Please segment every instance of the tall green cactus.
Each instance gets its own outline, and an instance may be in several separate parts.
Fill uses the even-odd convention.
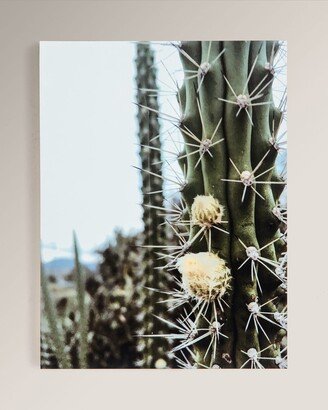
[[[154,53],[149,44],[145,43],[137,43],[136,72],[138,115],[141,166],[142,174],[143,212],[144,234],[143,242],[145,250],[143,258],[143,285],[146,289],[143,296],[143,306],[144,314],[139,331],[140,335],[163,333],[168,333],[164,323],[160,324],[154,317],[160,314],[165,316],[165,311],[162,302],[164,297],[161,293],[154,291],[154,287],[162,290],[167,288],[169,275],[160,268],[161,262],[158,256],[159,248],[165,245],[166,231],[163,218],[158,211],[163,205],[163,183],[160,132],[160,126],[157,114],[159,110],[157,92],[156,70],[154,66]],[[139,362],[141,367],[166,367],[170,361],[168,354],[170,342],[164,342],[158,339],[146,338],[139,338],[139,349],[143,354],[143,358]]]
[[[278,134],[284,113],[284,106],[274,107],[272,85],[276,75],[274,59],[279,49],[279,43],[272,41],[191,41],[177,45],[185,75],[180,94],[182,120],[178,125],[184,140],[184,151],[177,159],[184,164],[186,184],[182,192],[186,205],[190,230],[189,237],[179,253],[168,263],[168,268],[177,267],[181,275],[180,292],[172,291],[171,296],[189,302],[192,306],[179,322],[172,325],[179,331],[166,337],[177,340],[180,334],[181,343],[173,349],[178,357],[178,363],[183,367],[255,368],[286,367],[286,346],[281,344],[286,332],[286,223],[285,212],[279,204],[279,198],[286,182],[278,175],[275,165],[278,152],[281,147]]]

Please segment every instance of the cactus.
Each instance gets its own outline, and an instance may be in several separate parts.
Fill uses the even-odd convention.
[[[71,368],[71,362],[65,347],[64,336],[59,325],[58,317],[56,311],[53,301],[51,297],[48,285],[48,280],[43,270],[43,266],[41,264],[41,285],[45,315],[47,320],[49,331],[47,332],[41,332],[41,368],[49,368],[56,364],[60,368]]]
[[[163,306],[163,295],[159,292],[155,292],[154,287],[162,291],[167,288],[170,278],[160,267],[161,263],[158,253],[159,248],[165,245],[167,236],[164,219],[159,210],[163,210],[163,182],[166,178],[162,174],[161,141],[159,136],[160,132],[160,127],[157,115],[159,111],[157,96],[156,71],[154,65],[154,53],[149,44],[143,43],[137,43],[136,70],[136,81],[138,89],[137,95],[140,151],[142,181],[144,233],[143,244],[145,251],[143,257],[143,286],[148,290],[144,290],[144,295],[139,295],[143,300],[144,316],[139,331],[139,335],[148,335],[162,333],[167,333],[168,329],[165,323],[159,324],[153,317],[159,315],[169,318]],[[139,360],[140,367],[167,367],[172,359],[168,355],[170,341],[164,341],[154,338],[141,337],[138,343],[138,348],[143,354],[143,358]]]
[[[162,337],[181,341],[173,350],[180,367],[196,368],[286,368],[286,362],[286,256],[286,209],[282,208],[279,199],[286,182],[279,174],[275,165],[278,153],[285,145],[279,129],[285,115],[285,90],[278,106],[274,106],[272,85],[279,69],[276,57],[281,52],[280,43],[273,41],[194,41],[173,44],[179,52],[184,72],[184,80],[179,92],[181,119],[177,125],[184,140],[184,147],[177,159],[185,172],[185,183],[181,192],[186,204],[185,216],[189,225],[188,241],[176,229],[181,245],[180,252],[170,259],[167,268],[177,268],[180,273],[180,289],[167,292],[186,308],[186,313],[176,322],[170,322],[175,331]]]

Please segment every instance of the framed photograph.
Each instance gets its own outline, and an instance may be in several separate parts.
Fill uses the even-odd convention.
[[[42,294],[41,339],[41,368],[132,368],[243,369],[287,368],[287,43],[281,40],[245,41],[207,41],[42,42],[40,53],[41,224]]]
[[[0,135],[1,237],[0,278],[0,364],[1,408],[8,410],[86,410],[102,408],[153,410],[223,408],[233,409],[324,408],[326,356],[323,346],[328,337],[325,315],[328,285],[324,259],[326,207],[324,179],[328,141],[326,137],[327,1],[185,0],[1,0],[0,5]]]

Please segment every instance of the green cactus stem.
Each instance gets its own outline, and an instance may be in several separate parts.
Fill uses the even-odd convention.
[[[280,345],[286,333],[286,295],[284,291],[286,283],[285,239],[286,221],[279,217],[279,198],[286,183],[277,173],[276,161],[280,147],[277,138],[284,114],[284,100],[278,107],[274,106],[272,85],[277,75],[275,71],[275,57],[280,51],[280,44],[275,41],[190,41],[175,45],[179,52],[185,76],[180,92],[182,122],[178,125],[184,141],[183,158],[183,172],[186,167],[186,185],[182,191],[190,221],[189,241],[191,246],[174,261],[181,274],[181,293],[188,297],[192,307],[186,308],[189,313],[182,320],[189,325],[190,330],[175,351],[182,354],[178,360],[182,367],[257,368],[286,368],[285,346]],[[228,276],[223,273],[229,268]]]

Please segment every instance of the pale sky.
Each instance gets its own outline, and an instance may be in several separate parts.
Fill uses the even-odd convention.
[[[131,166],[139,164],[136,114],[135,97],[135,44],[130,42],[40,42],[40,100],[41,122],[41,224],[42,256],[45,261],[58,257],[71,257],[72,232],[75,228],[83,252],[82,260],[95,260],[94,250],[101,248],[112,235],[116,227],[122,228],[125,233],[142,229],[140,204],[142,200],[139,188],[139,173]],[[182,73],[178,53],[172,53],[172,47],[155,45],[157,61],[163,60],[167,69],[181,81]],[[159,84],[162,89],[172,90],[174,86],[164,66],[157,63]],[[166,95],[160,97],[161,109],[166,113],[176,115],[170,104],[176,105],[176,98]],[[171,142],[165,141],[164,148],[169,143],[169,150],[175,149]],[[281,89],[278,82],[275,87]]]
[[[49,260],[56,256],[69,256],[72,245],[72,230],[76,230],[81,247],[85,251],[84,258],[93,258],[87,252],[96,249],[110,238],[115,228],[120,227],[126,232],[141,229],[141,195],[139,189],[139,173],[131,166],[140,164],[137,152],[137,125],[136,118],[134,70],[135,44],[128,42],[41,42],[40,50],[41,120],[41,235],[43,247],[42,253],[44,260]],[[179,63],[178,56],[167,56],[166,63],[170,68],[177,69]],[[168,76],[164,68],[159,64],[160,77],[166,81]]]

